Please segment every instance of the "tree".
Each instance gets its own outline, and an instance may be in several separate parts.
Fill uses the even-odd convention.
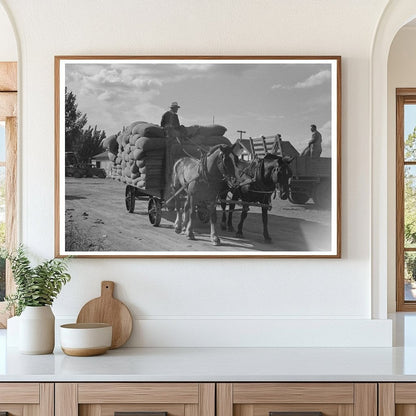
[[[102,140],[106,137],[105,131],[98,130],[97,126],[93,127],[84,128],[87,123],[87,115],[78,110],[78,105],[76,101],[76,96],[72,91],[68,91],[65,87],[65,152],[73,152],[77,155],[79,162],[86,163],[90,163],[93,156],[104,151],[103,147],[101,145]]]
[[[404,171],[404,200],[405,204],[404,211],[404,229],[405,247],[416,247],[416,173],[413,166],[406,165]],[[404,156],[406,161],[412,161],[416,160],[416,126],[411,134],[409,134],[405,142]],[[412,253],[408,253],[405,256],[405,270],[406,274],[405,278],[416,280],[416,257]]]
[[[405,242],[406,246],[412,245],[416,245],[416,179],[413,166],[405,166],[404,185],[404,189],[405,211],[404,215],[405,221]],[[405,160],[416,160],[416,126],[411,134],[409,134],[405,142]]]
[[[98,154],[104,151],[104,150],[101,144],[103,139],[106,137],[105,131],[101,131],[97,129],[97,125],[93,128],[89,125],[88,129],[83,132],[80,142],[79,148],[77,152],[80,162],[90,163],[93,156]]]
[[[73,92],[69,91],[65,87],[65,151],[69,152],[71,151],[75,151],[78,143],[83,133],[83,129],[87,122],[87,115],[82,113],[78,110],[78,106],[76,102],[76,96]]]

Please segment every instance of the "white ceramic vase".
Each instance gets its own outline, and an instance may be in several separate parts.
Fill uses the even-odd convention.
[[[21,315],[19,321],[19,352],[26,354],[48,354],[53,352],[55,337],[55,318],[50,306],[26,306]]]

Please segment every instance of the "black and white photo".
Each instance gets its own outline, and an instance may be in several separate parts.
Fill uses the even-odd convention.
[[[131,257],[340,257],[340,252],[340,79],[341,59],[336,57],[69,57],[55,57],[56,85],[56,255]]]

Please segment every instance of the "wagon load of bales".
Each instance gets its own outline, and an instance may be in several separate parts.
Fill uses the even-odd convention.
[[[141,121],[137,121],[124,128],[119,134],[110,136],[104,140],[102,144],[108,151],[108,157],[114,164],[112,170],[112,177],[124,183],[136,186],[143,189],[159,189],[164,187],[165,179],[169,176],[165,169],[165,165],[172,167],[174,162],[178,159],[185,156],[201,157],[200,147],[206,148],[220,144],[230,144],[229,140],[222,135],[227,131],[225,127],[217,125],[209,126],[192,126],[187,128],[187,138],[182,138],[182,143],[166,137],[163,129],[157,125]],[[170,142],[168,155],[166,148]]]

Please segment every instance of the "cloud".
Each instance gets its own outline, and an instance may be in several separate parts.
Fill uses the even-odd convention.
[[[319,130],[322,136],[322,156],[325,157],[330,157],[331,155],[332,143],[331,138],[332,140],[332,125],[330,120],[329,120],[321,126],[318,126],[318,132]]]
[[[312,88],[321,85],[325,83],[331,79],[331,70],[323,70],[319,72],[310,76],[304,80],[300,81],[295,84],[290,86],[286,86],[282,84],[278,83],[271,86],[271,90],[278,89],[284,89],[288,90],[293,89],[303,89]]]
[[[324,84],[327,80],[330,80],[331,76],[331,71],[329,70],[324,70],[312,75],[305,80],[301,82],[296,83],[293,88],[311,88],[320,85]]]
[[[187,70],[192,71],[205,72],[211,69],[213,65],[211,64],[178,64],[178,67]]]

